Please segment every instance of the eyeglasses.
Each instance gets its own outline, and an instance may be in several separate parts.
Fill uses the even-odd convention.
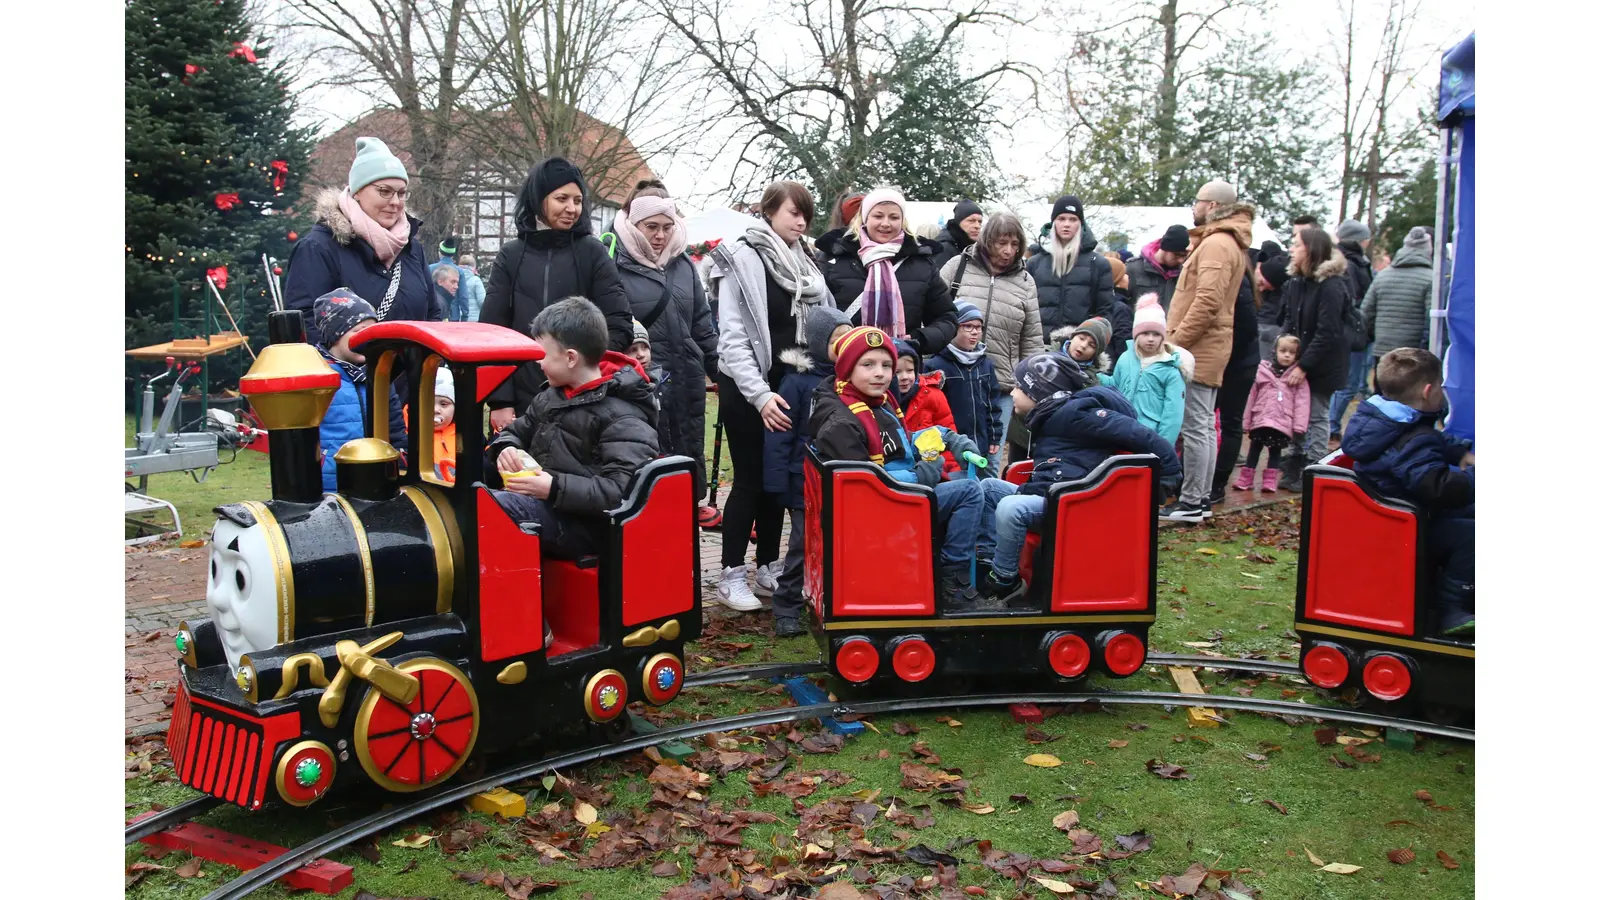
[[[961,330],[981,332],[983,328],[983,323],[980,319],[959,324],[958,328]]]
[[[397,197],[403,201],[408,197],[408,189],[396,189],[382,185],[375,185],[374,189],[382,200],[387,201],[391,200]]]

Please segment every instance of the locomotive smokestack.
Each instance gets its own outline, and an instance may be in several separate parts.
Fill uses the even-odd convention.
[[[269,431],[269,459],[273,499],[314,504],[322,497],[320,466],[317,457],[319,446],[319,427],[341,380],[306,340],[302,312],[296,309],[268,313],[269,346],[265,347],[247,375],[241,379],[240,389]]]

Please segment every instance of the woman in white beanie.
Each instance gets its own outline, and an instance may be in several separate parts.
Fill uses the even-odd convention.
[[[818,240],[823,275],[838,307],[847,311],[853,324],[872,325],[908,342],[924,357],[940,352],[954,338],[958,324],[954,300],[935,263],[944,249],[939,242],[918,237],[905,231],[905,199],[896,188],[879,186],[866,195],[849,227],[830,231]]]
[[[342,287],[350,290],[373,306],[379,321],[410,320],[443,321],[447,310],[436,299],[418,232],[422,222],[406,214],[409,177],[403,164],[378,137],[359,137],[345,190],[327,189],[316,198],[313,229],[297,241],[291,255],[284,285],[285,306],[305,311],[310,342],[319,340],[309,313],[316,298]]]

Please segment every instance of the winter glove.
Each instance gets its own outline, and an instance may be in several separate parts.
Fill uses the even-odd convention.
[[[943,459],[916,462],[915,469],[918,483],[930,487],[935,487],[941,482],[943,475]]]
[[[946,447],[958,461],[962,459],[965,452],[972,452],[979,456],[987,456],[980,447],[972,440],[963,435],[942,426],[936,426],[943,437]]]

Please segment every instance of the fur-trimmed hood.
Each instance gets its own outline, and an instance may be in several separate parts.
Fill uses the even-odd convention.
[[[1193,241],[1192,246],[1196,246],[1209,235],[1217,233],[1229,234],[1236,240],[1241,249],[1248,250],[1252,242],[1252,227],[1256,212],[1255,206],[1249,203],[1240,202],[1220,205],[1207,214],[1203,225],[1189,229]]]
[[[1336,277],[1343,277],[1348,269],[1348,265],[1345,255],[1336,249],[1329,259],[1318,265],[1310,280],[1320,282]]]
[[[1047,344],[1058,348],[1057,352],[1066,353],[1064,347],[1078,326],[1062,326],[1052,330],[1048,336]],[[1101,351],[1095,358],[1091,374],[1111,371],[1113,364],[1106,351]]]
[[[314,223],[326,225],[331,232],[336,242],[347,247],[355,236],[352,223],[340,208],[338,199],[343,190],[336,188],[327,188],[317,194],[314,205],[313,216]],[[411,236],[414,240],[421,221],[407,212],[406,217],[410,226]]]
[[[815,364],[809,352],[799,347],[791,347],[781,351],[779,355],[780,361],[792,367],[798,372],[804,373],[812,371]]]

